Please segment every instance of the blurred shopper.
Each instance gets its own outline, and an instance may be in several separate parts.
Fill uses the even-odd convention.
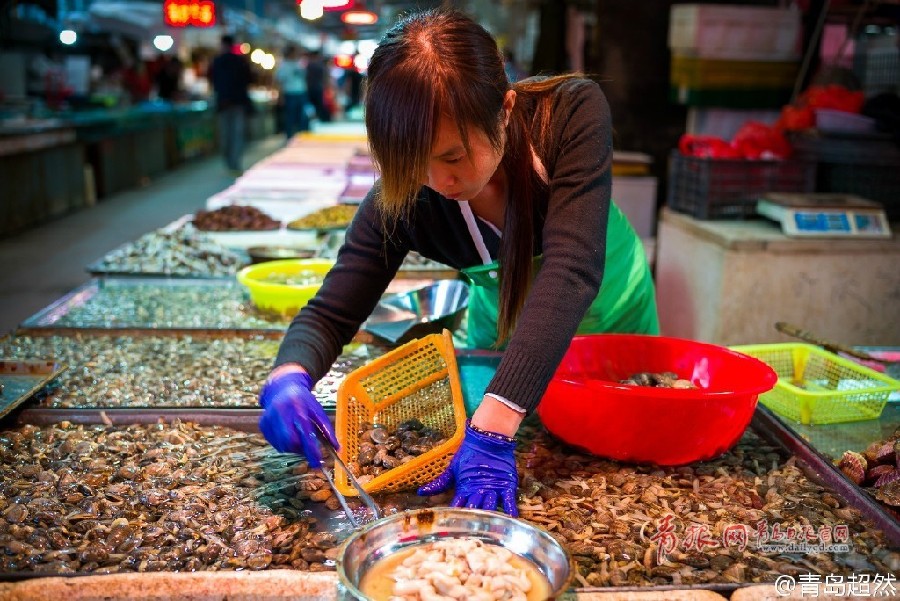
[[[236,176],[242,174],[242,163],[244,148],[247,115],[252,112],[252,105],[248,94],[251,81],[251,72],[249,63],[245,57],[235,50],[235,38],[227,34],[222,36],[220,53],[213,59],[208,73],[215,95],[218,118],[220,143],[227,168],[232,175]]]
[[[123,67],[121,77],[123,86],[127,92],[131,104],[137,104],[149,100],[153,85],[152,79],[146,64],[142,61],[138,59],[133,59]]]
[[[285,134],[288,141],[298,132],[304,132],[309,130],[309,118],[307,112],[308,101],[305,60],[298,48],[289,44],[285,49],[283,59],[275,74],[275,79],[280,91],[282,102],[283,125]]]
[[[298,132],[309,131],[309,116],[306,112],[309,101],[309,96],[306,92],[306,60],[296,46],[287,46],[284,51],[284,59],[275,74],[275,80],[281,93],[284,129],[284,133],[289,141]]]
[[[331,121],[332,113],[328,110],[325,99],[327,81],[328,76],[322,55],[319,50],[314,50],[310,53],[307,66],[306,73],[307,90],[310,103],[314,109],[317,119],[321,122],[327,122]]]
[[[385,33],[368,67],[365,112],[369,144],[381,177],[357,210],[335,264],[315,297],[295,317],[282,341],[274,368],[261,392],[261,430],[276,450],[305,453],[312,467],[321,464],[317,435],[337,444],[334,430],[311,391],[373,310],[410,250],[462,271],[470,283],[467,332],[469,347],[505,349],[502,361],[466,428],[464,439],[446,471],[418,491],[425,496],[456,488],[452,505],[504,510],[516,516],[517,475],[514,437],[524,417],[536,408],[575,333],[603,332],[659,333],[654,288],[642,242],[610,198],[613,155],[611,114],[605,97],[597,83],[575,75],[529,79],[510,85],[495,41],[485,29],[460,12],[443,10],[411,14]]]
[[[159,98],[170,102],[176,100],[181,91],[181,80],[183,72],[183,66],[177,55],[173,54],[168,56],[164,56],[155,77],[157,89],[157,95]]]
[[[345,115],[358,106],[361,102],[363,77],[354,64],[345,69],[344,81],[344,85],[346,96],[346,100],[344,109]]]

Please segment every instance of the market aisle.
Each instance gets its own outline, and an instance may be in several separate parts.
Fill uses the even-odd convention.
[[[159,177],[145,187],[117,194],[88,209],[69,215],[0,241],[0,336],[10,332],[21,322],[74,288],[90,279],[85,267],[112,249],[204,206],[207,197],[223,190],[233,183],[234,178],[227,175],[220,157],[216,155],[189,163]],[[283,135],[275,135],[249,145],[245,157],[247,167],[283,147]]]

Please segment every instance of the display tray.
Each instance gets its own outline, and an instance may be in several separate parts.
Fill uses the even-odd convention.
[[[135,278],[92,279],[21,323],[20,330],[51,328],[118,330],[141,329],[172,329],[188,332],[207,330],[225,331],[242,330],[283,332],[289,323],[288,319],[262,315],[254,309],[244,289],[234,280]]]
[[[42,490],[43,505],[33,517],[31,504],[4,512],[10,525],[32,518],[47,522],[43,533],[63,547],[37,547],[26,528],[9,528],[12,536],[0,540],[4,553],[0,579],[139,571],[173,572],[288,568],[315,571],[333,569],[337,545],[353,530],[317,472],[308,470],[302,457],[275,453],[254,429],[259,415],[252,411],[227,410],[215,412],[69,412],[62,422],[28,422],[39,414],[24,411],[0,436],[3,457],[0,497],[29,495],[32,487]],[[810,574],[810,554],[762,547],[757,533],[801,531],[810,545],[821,532],[836,533],[836,544],[847,538],[850,551],[814,551],[814,571],[845,577],[862,573],[888,575],[898,544],[858,509],[853,490],[839,491],[799,454],[785,452],[792,438],[757,419],[733,450],[713,460],[680,467],[634,466],[587,456],[551,438],[532,415],[520,428],[517,457],[520,473],[518,505],[522,519],[546,529],[567,547],[578,571],[573,591],[704,589],[730,591],[750,583],[773,582],[778,576]],[[409,493],[374,496],[386,513],[448,503],[450,495],[428,498]],[[46,488],[47,469],[35,458],[37,453],[72,458],[60,464],[60,481]],[[102,501],[92,508],[76,495],[86,489]],[[121,518],[130,515],[154,515],[154,520]],[[357,500],[349,500],[355,511],[361,509]],[[727,537],[740,530],[746,537]]]
[[[247,252],[240,249],[229,249],[215,244],[208,236],[194,229],[188,221],[183,218],[165,227],[123,244],[86,266],[86,270],[92,275],[107,277],[148,277],[232,279],[239,269],[251,262]]]
[[[836,475],[842,486],[851,487],[862,497],[875,506],[879,507],[884,515],[889,517],[896,537],[900,542],[900,508],[883,503],[875,497],[875,489],[870,486],[859,486],[847,478],[836,466],[846,451],[862,453],[874,442],[886,440],[900,428],[900,402],[888,402],[878,419],[838,424],[806,425],[778,418],[779,426],[791,432],[792,437],[803,442],[808,448],[811,455],[816,457],[820,464]]]
[[[5,416],[65,371],[66,367],[54,361],[48,360],[20,359],[13,357],[0,359],[0,419]],[[6,357],[4,353],[0,351],[0,357]]]
[[[138,278],[157,278],[190,279],[229,280],[234,278],[239,268],[233,274],[223,275],[204,274],[199,272],[189,273],[177,273],[146,271],[131,271],[105,267],[104,260],[100,259],[91,263],[84,268],[92,276],[96,278],[104,277],[127,278],[137,277]],[[243,249],[233,249],[233,252],[239,252],[244,256],[244,261],[240,268],[244,267],[252,262],[248,252]]]
[[[98,278],[114,277],[117,278],[129,278],[133,277],[142,278],[158,278],[191,279],[229,280],[234,278],[234,275],[206,275],[198,273],[184,274],[143,271],[139,272],[123,271],[105,268],[102,261],[96,261],[84,267],[86,272],[93,277]],[[252,261],[248,259],[244,266]]]
[[[144,335],[111,335],[35,336],[19,335],[0,340],[0,355],[12,358],[35,356],[53,356],[69,366],[69,371],[44,390],[32,408],[48,410],[111,409],[148,410],[183,408],[198,409],[258,408],[259,388],[269,375],[281,341],[264,338],[215,337],[208,334],[176,337]],[[346,375],[385,353],[388,347],[351,343],[345,347],[328,372],[316,384],[312,393],[326,409],[334,409],[338,387]]]
[[[230,249],[241,250],[259,246],[274,246],[289,247],[310,250],[317,248],[317,238],[315,232],[291,230],[283,226],[281,228],[273,230],[245,231],[236,230],[232,231],[208,231],[204,232],[213,240],[220,245]]]

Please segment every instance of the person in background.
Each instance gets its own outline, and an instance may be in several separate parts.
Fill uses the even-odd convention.
[[[354,64],[344,69],[344,80],[343,84],[345,89],[346,99],[344,110],[345,114],[350,114],[348,113],[360,104],[362,97],[362,89],[363,77]]]
[[[331,121],[331,112],[327,109],[325,101],[326,83],[328,76],[321,52],[318,50],[313,50],[309,56],[306,72],[307,92],[309,97],[309,101],[315,110],[316,117],[321,122],[327,122]]]
[[[173,54],[163,57],[159,69],[156,74],[157,94],[159,98],[170,102],[177,99],[177,97],[180,93],[183,68],[182,64],[177,55]]]
[[[141,59],[132,59],[124,66],[121,76],[123,86],[128,93],[131,104],[137,104],[149,100],[153,82],[146,64]]]
[[[608,332],[658,333],[655,291],[642,243],[621,211],[611,202],[612,126],[608,103],[598,84],[573,74],[508,83],[502,55],[490,34],[465,14],[451,10],[432,10],[407,16],[386,33],[369,62],[364,117],[370,146],[381,176],[360,206],[335,263],[315,297],[293,319],[282,342],[273,369],[262,388],[260,430],[278,451],[305,453],[312,467],[320,465],[319,433],[336,446],[334,430],[311,391],[374,308],[410,250],[460,270],[470,282],[468,346],[505,349],[500,363],[468,425],[461,445],[444,473],[418,491],[427,496],[456,487],[451,504],[517,514],[516,434],[522,420],[537,407],[575,333]]]
[[[289,44],[285,49],[283,59],[275,74],[275,79],[280,91],[283,102],[283,120],[285,135],[289,142],[297,132],[304,132],[309,130],[309,118],[307,114],[308,97],[307,92],[305,61],[297,47]]]
[[[226,34],[221,37],[220,53],[212,60],[208,73],[215,95],[219,129],[218,133],[226,165],[231,175],[241,175],[247,115],[253,110],[248,91],[251,81],[251,72],[249,63],[243,55],[235,51],[235,40],[232,35]]]

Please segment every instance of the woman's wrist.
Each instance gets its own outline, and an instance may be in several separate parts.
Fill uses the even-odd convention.
[[[269,380],[287,373],[308,373],[304,367],[298,363],[285,363],[278,366],[272,370],[268,378]]]
[[[481,404],[472,416],[470,422],[472,426],[480,430],[497,433],[507,437],[514,437],[523,419],[524,415],[508,407],[490,396],[485,396]]]

